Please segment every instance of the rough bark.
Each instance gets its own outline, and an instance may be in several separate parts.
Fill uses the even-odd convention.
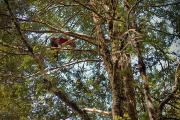
[[[130,55],[126,52],[126,47],[125,47],[128,43],[127,44],[127,39],[126,37],[123,39],[120,37],[124,31],[120,31],[120,29],[118,21],[115,21],[116,17],[117,19],[117,14],[116,7],[118,2],[112,1],[114,3],[110,3],[112,4],[111,14],[112,12],[112,19],[109,23],[110,31],[109,29],[110,35],[110,37],[112,41],[112,55],[113,73],[113,77],[111,80],[112,92],[113,95],[113,90],[114,90],[114,95],[111,96],[115,98],[114,99],[114,107],[115,111],[114,112],[115,116],[119,115],[120,116],[122,117],[123,116],[126,111],[132,120],[137,120],[136,105],[134,88],[133,83],[134,79],[133,78],[133,74],[131,68],[131,63],[130,59],[131,59]],[[118,108],[117,105],[121,107],[122,108]],[[119,93],[116,93],[116,91],[119,91]],[[115,110],[117,109],[119,109],[119,111]]]
[[[111,83],[112,95],[113,104],[112,102],[112,109],[113,119],[115,119],[119,117],[123,117],[123,116],[126,111],[126,107],[125,103],[126,99],[124,90],[124,86],[122,78],[122,73],[121,73],[122,71],[120,70],[119,61],[117,60],[113,62],[113,75],[111,79],[110,78]],[[115,57],[113,54],[112,57]]]
[[[115,98],[118,97],[119,99],[119,96],[121,100],[119,100],[120,104],[119,106],[121,105],[123,109],[121,117],[126,112],[128,112],[129,117],[133,120],[137,120],[136,106],[135,95],[133,80],[133,76],[131,68],[130,59],[130,55],[122,50],[123,51],[116,51],[115,54],[116,55],[112,54],[113,64],[115,68],[114,69],[114,79],[112,83],[111,82],[112,86],[116,86],[115,90],[119,90],[119,91],[118,95],[114,96]],[[112,91],[113,93],[113,88]],[[118,88],[120,89],[117,89]]]
[[[124,83],[124,87],[127,99],[128,113],[131,119],[133,120],[137,120],[136,105],[135,94],[134,87],[134,83],[133,85],[134,81],[133,76],[131,68],[130,60],[130,58],[131,60],[130,55],[126,54],[123,59],[125,61],[126,59],[126,63],[123,64],[127,66],[123,66],[123,69],[125,69],[125,73],[126,73],[123,78]]]

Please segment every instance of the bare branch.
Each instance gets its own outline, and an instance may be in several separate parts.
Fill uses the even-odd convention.
[[[84,111],[89,112],[90,112],[94,113],[92,112],[101,114],[103,115],[110,116],[113,114],[111,112],[99,110],[95,108],[84,108]]]

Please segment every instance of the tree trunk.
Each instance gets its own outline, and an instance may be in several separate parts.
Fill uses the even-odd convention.
[[[122,66],[123,71],[125,71],[125,75],[123,76],[124,86],[125,91],[127,99],[128,113],[131,119],[133,120],[137,120],[136,105],[135,94],[134,87],[134,83],[133,85],[134,81],[133,74],[131,68],[130,59],[131,59],[129,54],[125,54],[124,57],[125,58],[121,58],[127,63],[122,64],[126,66]]]
[[[122,118],[126,110],[125,102],[126,100],[124,88],[123,79],[122,81],[121,71],[118,64],[118,61],[115,62],[117,63],[113,63],[111,60],[112,55],[111,57],[111,55],[106,53],[106,55],[103,55],[103,60],[105,67],[107,71],[111,86],[112,96],[112,114],[113,120],[119,119],[121,116]],[[103,50],[102,48],[102,52],[105,52],[106,51],[105,47]]]
[[[129,116],[132,120],[137,120],[136,110],[136,106],[134,90],[133,85],[133,76],[130,63],[130,55],[123,53],[122,55],[121,51],[122,52],[120,48],[123,48],[123,44],[121,44],[122,40],[116,39],[113,38],[118,38],[118,35],[120,35],[120,32],[116,29],[118,29],[118,24],[114,24],[113,18],[112,19],[109,23],[109,35],[112,42],[112,50],[110,51],[108,46],[106,45],[103,33],[102,34],[101,23],[101,18],[95,13],[93,13],[93,20],[96,26],[96,31],[97,39],[99,42],[99,46],[101,56],[102,56],[106,71],[107,71],[109,78],[111,86],[112,94],[112,114],[113,120],[115,120],[119,119],[127,112]],[[109,6],[110,10],[110,13],[112,13],[114,18],[115,16],[116,18],[116,11],[117,3],[119,3],[115,0],[116,1],[111,1],[111,6]],[[92,0],[90,1],[92,8],[96,8],[96,1]]]
[[[118,65],[118,61],[115,61],[117,62],[113,64],[113,68],[112,71],[113,75],[111,79],[110,79],[112,94],[112,111],[113,119],[117,119],[119,117],[123,117],[124,113],[125,113],[126,109],[125,103],[126,99],[124,90],[124,86],[122,78],[121,73],[122,72],[119,67],[121,66]]]
[[[136,105],[135,99],[135,95],[133,83],[133,76],[131,68],[130,59],[130,55],[126,53],[123,53],[123,50],[120,51],[112,52],[112,58],[114,65],[114,70],[113,68],[114,75],[114,79],[111,79],[112,93],[112,98],[113,96],[115,100],[112,101],[116,103],[115,104],[114,109],[116,110],[119,107],[116,107],[116,104],[118,104],[118,106],[121,106],[121,110],[122,109],[119,115],[122,117],[123,116],[125,112],[127,112],[129,116],[132,120],[137,120]],[[118,91],[119,91],[119,93],[115,93]],[[115,110],[115,115],[116,115],[116,111]],[[120,100],[116,99],[119,98]],[[117,103],[118,102],[120,103]]]
[[[114,102],[113,107],[114,111],[113,115],[121,115],[120,116],[122,117],[126,111],[132,120],[137,120],[136,105],[134,88],[133,83],[134,80],[133,75],[131,68],[131,61],[130,53],[129,55],[126,51],[126,47],[124,47],[128,44],[127,41],[128,41],[126,37],[123,39],[120,37],[124,31],[120,31],[121,28],[119,26],[120,23],[118,21],[114,21],[115,18],[117,18],[116,7],[118,2],[116,1],[115,3],[113,0],[111,13],[113,13],[113,17],[109,24],[110,30],[109,28],[110,36],[110,37],[112,41],[112,55],[113,73],[113,77],[114,78],[110,79],[112,88],[112,97],[114,97],[113,102]],[[123,110],[116,112],[117,107],[116,104],[119,106],[123,106],[122,107]],[[118,90],[119,94],[115,92],[117,92]],[[114,120],[114,116],[113,117]]]

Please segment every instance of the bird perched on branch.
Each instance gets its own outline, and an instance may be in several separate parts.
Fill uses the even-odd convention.
[[[75,42],[71,40],[66,39],[61,37],[62,38],[56,38],[54,37],[50,39],[50,44],[51,48],[56,48],[60,45],[68,45],[74,48],[76,47]]]
[[[71,40],[66,39],[61,37],[59,38],[52,37],[50,40],[50,48],[54,50],[55,50],[55,54],[54,57],[57,58],[57,62],[58,60],[58,49],[57,49],[60,45],[60,47],[63,46],[64,47],[65,46],[69,46],[73,48],[73,50],[76,46],[75,42]]]

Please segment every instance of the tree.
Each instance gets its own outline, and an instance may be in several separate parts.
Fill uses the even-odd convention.
[[[32,81],[28,84],[37,89],[28,91],[33,96],[42,96],[43,100],[37,97],[39,102],[45,102],[49,108],[51,103],[53,105],[60,100],[64,103],[57,107],[53,107],[54,112],[49,113],[49,118],[54,115],[53,119],[65,119],[67,118],[78,119],[77,113],[83,119],[87,120],[104,118],[116,120],[125,119],[130,119],[134,120],[141,119],[148,119],[152,120],[169,118],[173,115],[168,112],[179,113],[178,99],[179,85],[179,62],[175,62],[176,58],[171,54],[169,49],[175,40],[179,40],[179,24],[177,14],[179,14],[178,9],[180,2],[171,2],[164,0],[160,2],[152,0],[145,1],[139,0],[105,0],[101,1],[91,0],[66,0],[60,1],[56,0],[50,1],[42,1],[38,0],[34,1],[14,1],[4,0],[1,4],[2,8],[0,13],[1,19],[1,42],[0,40],[2,59],[11,58],[16,54],[16,58],[21,59],[16,66],[13,72],[15,76],[21,73],[25,80]],[[48,41],[51,37],[63,37],[72,40],[76,44],[76,48],[72,48],[66,44],[52,50],[49,48]],[[53,95],[57,96],[58,100],[49,102],[46,97],[49,93],[53,100]],[[38,111],[36,106],[31,112],[37,111],[37,119],[43,119]],[[54,59],[53,54],[58,51],[58,61]],[[2,64],[6,64],[12,67],[11,62],[2,62]],[[63,114],[56,114],[59,108]],[[99,115],[97,113],[110,116],[111,117],[107,117]],[[7,67],[3,66],[2,68],[9,71]],[[178,113],[173,119],[178,119]],[[36,94],[37,90],[41,93]],[[8,78],[3,77],[5,81]],[[168,11],[169,15],[165,15]],[[5,73],[1,72],[2,76]],[[35,117],[33,115],[28,116]]]

